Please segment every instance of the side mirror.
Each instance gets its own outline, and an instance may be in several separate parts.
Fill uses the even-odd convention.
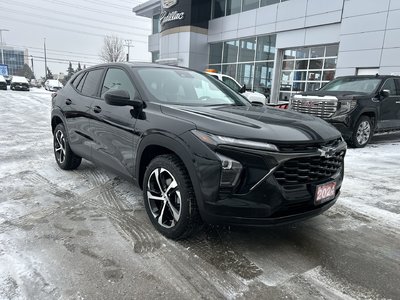
[[[381,98],[386,98],[390,96],[390,90],[384,89],[386,90],[382,90],[380,93]]]
[[[241,93],[241,94],[246,92],[246,85],[245,84],[240,88],[239,93]]]
[[[105,93],[105,102],[110,105],[117,106],[132,106],[135,108],[142,108],[144,103],[140,100],[131,100],[128,92],[124,90],[112,90]]]

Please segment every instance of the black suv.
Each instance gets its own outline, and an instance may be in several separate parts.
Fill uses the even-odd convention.
[[[314,115],[320,117],[334,125],[338,129],[340,130],[344,138],[353,146],[358,148],[366,146],[374,134],[385,133],[400,130],[400,77],[396,76],[376,76],[352,76],[340,77],[332,81],[317,91],[304,93],[294,96],[291,101],[290,108],[296,111]]]
[[[68,170],[78,168],[83,157],[138,184],[143,190],[145,208],[154,226],[167,237],[176,239],[185,237],[193,233],[203,222],[214,223],[260,225],[273,225],[304,219],[319,214],[332,206],[338,197],[343,178],[343,162],[346,150],[346,144],[337,130],[321,119],[297,113],[265,107],[256,107],[224,84],[208,75],[185,69],[151,64],[114,63],[101,65],[84,70],[75,75],[62,90],[53,95],[51,124],[54,137],[54,150],[56,161],[61,168]]]

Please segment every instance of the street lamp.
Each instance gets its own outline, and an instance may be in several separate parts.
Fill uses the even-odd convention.
[[[4,64],[4,60],[3,45],[2,33],[3,31],[5,32],[10,30],[7,29],[0,29],[0,42],[1,52],[2,60],[2,64]]]

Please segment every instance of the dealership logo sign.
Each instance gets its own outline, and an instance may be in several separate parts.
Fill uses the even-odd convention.
[[[168,12],[166,11],[162,11],[162,13],[160,15],[160,21],[161,25],[163,25],[169,22],[181,20],[183,20],[185,16],[185,14],[184,12],[172,11]],[[178,0],[162,0],[162,4],[164,9],[168,9],[174,6],[178,3]]]
[[[162,0],[162,4],[164,9],[168,9],[174,6],[178,3],[178,0]]]
[[[183,20],[185,15],[185,13],[176,11],[170,12],[163,11],[160,16],[160,21],[161,25],[163,25],[169,22],[180,20]]]

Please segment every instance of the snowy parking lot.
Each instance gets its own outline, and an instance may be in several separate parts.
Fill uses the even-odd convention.
[[[322,215],[300,223],[274,228],[256,228],[208,227],[194,238],[177,242],[166,239],[156,232],[147,218],[142,201],[141,189],[85,161],[76,171],[61,171],[54,160],[50,122],[51,93],[41,89],[33,89],[29,92],[0,91],[0,299],[220,299],[400,299],[400,134],[375,137],[365,149],[349,149],[345,161],[345,178],[341,196],[336,204]]]

